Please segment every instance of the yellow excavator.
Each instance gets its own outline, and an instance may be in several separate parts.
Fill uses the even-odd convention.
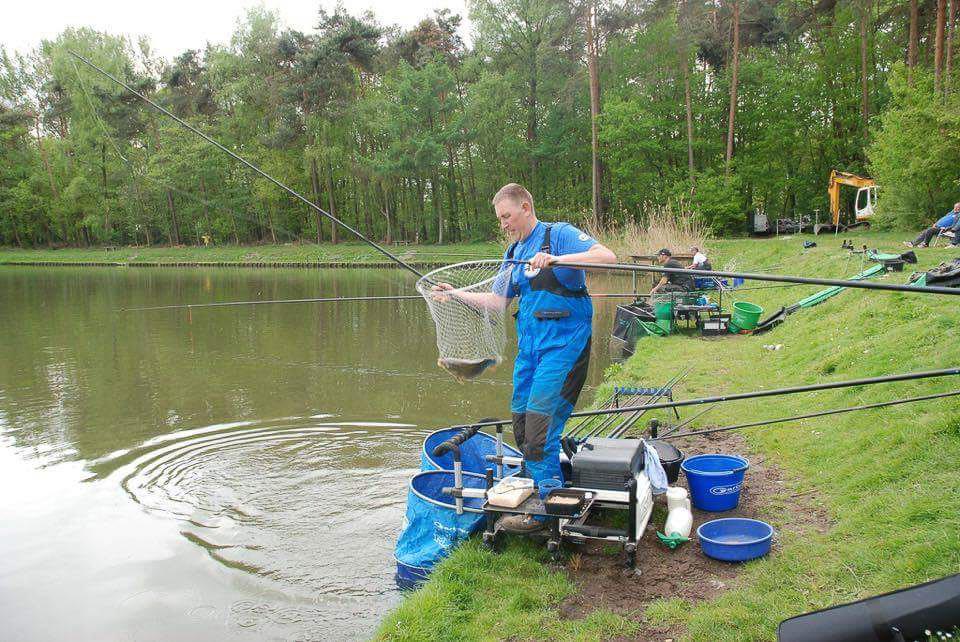
[[[875,205],[877,201],[877,185],[873,179],[863,177],[850,173],[832,170],[829,178],[828,191],[832,223],[816,224],[814,228],[814,234],[818,234],[822,231],[837,231],[862,225],[869,226],[869,218],[873,215]],[[859,188],[858,189],[855,201],[854,223],[841,227],[840,220],[840,185],[847,185]]]

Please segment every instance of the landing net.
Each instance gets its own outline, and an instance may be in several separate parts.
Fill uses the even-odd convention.
[[[502,361],[506,338],[506,310],[509,300],[506,296],[511,282],[510,275],[516,264],[495,260],[462,263],[443,267],[429,273],[417,281],[417,290],[424,297],[436,326],[437,344],[439,353],[438,366],[446,370],[461,382],[478,377],[489,368],[494,367]]]

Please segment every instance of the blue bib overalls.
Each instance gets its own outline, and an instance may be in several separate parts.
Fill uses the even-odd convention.
[[[518,448],[523,452],[526,469],[535,482],[548,478],[562,479],[559,457],[561,433],[585,382],[591,343],[592,304],[585,286],[581,289],[569,289],[560,282],[553,268],[545,268],[534,274],[526,272],[519,264],[511,276],[512,289],[520,298],[517,316],[518,352],[515,364],[511,407],[514,433]],[[507,257],[522,260],[530,258],[539,251],[551,253],[550,225],[545,228],[542,246],[531,247],[516,243],[508,250]]]

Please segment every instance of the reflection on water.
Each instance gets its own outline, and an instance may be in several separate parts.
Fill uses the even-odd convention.
[[[0,562],[0,615],[13,639],[65,638],[112,639],[148,638],[231,639],[356,639],[368,636],[383,613],[399,600],[392,582],[392,549],[405,506],[405,484],[417,463],[421,440],[434,428],[486,416],[508,416],[510,362],[463,386],[437,367],[434,327],[421,301],[235,307],[187,311],[119,312],[130,307],[213,301],[406,294],[413,290],[409,278],[399,271],[225,270],[46,268],[0,268],[0,319],[6,338],[0,345]],[[598,333],[608,332],[610,303],[599,303]],[[595,355],[590,381],[598,382],[606,355]]]

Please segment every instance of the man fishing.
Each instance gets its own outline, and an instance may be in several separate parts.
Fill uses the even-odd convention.
[[[562,479],[559,456],[563,427],[574,407],[586,378],[591,343],[592,303],[587,291],[584,270],[550,266],[559,261],[589,263],[616,263],[615,253],[569,223],[546,224],[537,220],[532,194],[519,184],[510,183],[500,189],[491,201],[501,228],[513,241],[504,255],[504,273],[510,280],[499,291],[504,307],[512,298],[519,297],[519,311],[517,315],[518,351],[514,371],[511,407],[515,440],[524,457],[526,470],[535,483],[548,478]],[[513,515],[500,519],[503,530],[516,533],[529,533],[543,528],[543,521],[531,516]],[[511,261],[529,261],[527,266]]]

